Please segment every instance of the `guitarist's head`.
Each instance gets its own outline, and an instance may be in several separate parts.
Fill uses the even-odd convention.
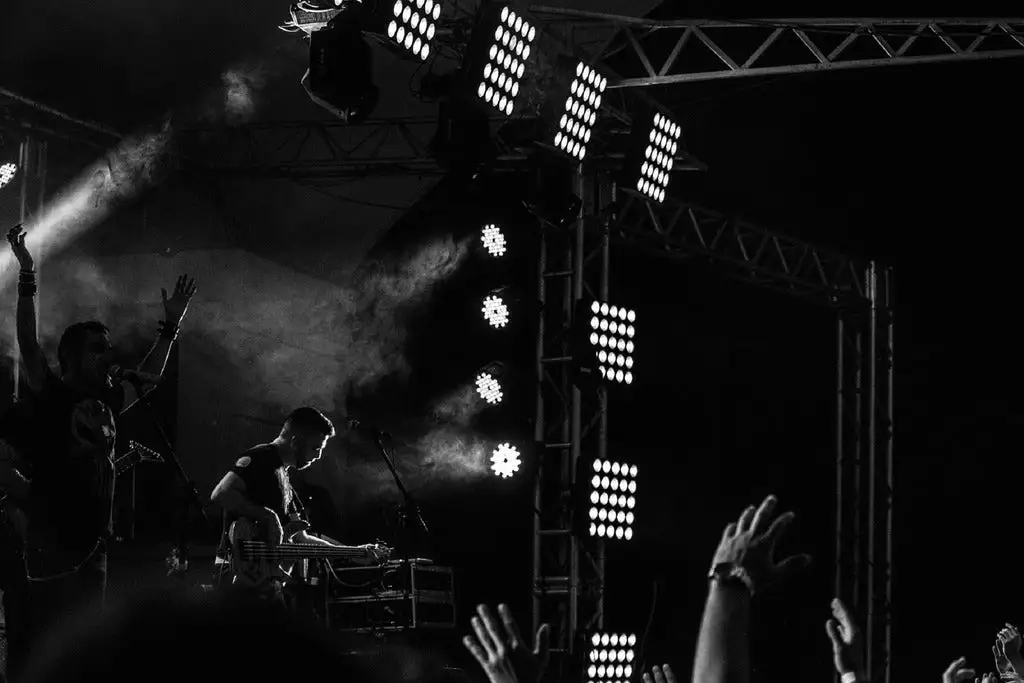
[[[280,456],[285,465],[301,470],[308,467],[320,458],[328,440],[335,435],[335,429],[331,421],[317,409],[310,407],[300,407],[289,415],[276,442],[280,447]]]

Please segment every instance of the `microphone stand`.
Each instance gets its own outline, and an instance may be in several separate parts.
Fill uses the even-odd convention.
[[[134,383],[138,394],[138,400],[145,406],[166,450],[176,470],[187,490],[190,504],[195,506],[211,531],[216,530],[205,510],[196,487],[186,472],[159,419],[156,411],[142,387],[142,382]],[[188,557],[188,507],[183,510],[178,547],[178,559],[181,569],[187,569]]]

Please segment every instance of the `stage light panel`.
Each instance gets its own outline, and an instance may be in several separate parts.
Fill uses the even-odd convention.
[[[590,683],[626,683],[631,680],[634,672],[637,638],[635,634],[621,633],[595,632],[589,638],[586,660],[586,680]]]
[[[665,193],[670,177],[681,134],[680,126],[661,113],[654,113],[653,123],[647,136],[647,143],[640,169],[640,175],[636,182],[636,189],[652,200],[661,203],[665,198]]]
[[[12,162],[8,162],[6,163],[0,164],[0,188],[2,188],[12,181],[17,172],[18,168],[17,164]]]
[[[580,161],[584,158],[601,103],[603,93],[607,86],[607,79],[583,61],[576,65],[575,76],[571,83],[569,91],[554,139],[554,146],[566,154]]]
[[[431,51],[431,47],[441,12],[441,0],[396,0],[390,10],[392,16],[387,26],[387,34],[390,39],[416,57],[423,61],[427,59]]]
[[[481,234],[481,240],[484,247],[490,255],[497,257],[506,254],[506,241],[505,237],[499,228],[494,224],[488,224],[483,227]]]
[[[526,66],[536,35],[536,27],[520,14],[506,6],[501,9],[493,35],[486,53],[486,60],[477,89],[478,98],[503,115],[508,116],[512,115],[516,98],[519,93]]]
[[[501,402],[503,394],[500,383],[496,377],[489,372],[482,372],[477,375],[476,382],[477,391],[480,397],[489,404],[497,404]]]
[[[591,309],[589,341],[597,357],[598,371],[603,379],[618,383],[632,384],[633,379],[635,323],[636,315],[634,310],[596,301],[591,304]]]
[[[508,478],[518,471],[521,463],[518,449],[506,442],[500,444],[493,450],[491,458],[492,466],[492,471],[497,475],[503,478]]]
[[[496,295],[488,295],[483,302],[482,312],[485,319],[492,327],[499,328],[505,327],[509,321],[509,313],[508,308],[503,299]]]
[[[636,466],[607,460],[594,459],[588,514],[590,522],[589,532],[591,536],[610,539],[631,540],[633,536],[634,510],[636,504],[637,476],[638,470]]]

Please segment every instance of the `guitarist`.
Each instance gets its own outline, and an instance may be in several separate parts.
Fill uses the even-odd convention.
[[[302,407],[293,411],[286,420],[278,436],[270,443],[255,446],[244,452],[217,485],[211,495],[211,500],[225,510],[224,548],[228,548],[228,536],[232,523],[243,518],[256,523],[265,533],[264,541],[275,546],[287,542],[304,543],[335,547],[340,546],[303,530],[293,531],[289,520],[296,515],[295,494],[288,471],[306,469],[320,458],[328,440],[336,434],[333,424],[324,414],[312,407]]]
[[[64,330],[58,349],[60,376],[52,371],[36,337],[36,280],[34,261],[25,243],[26,234],[19,224],[7,233],[8,242],[20,265],[16,319],[16,331],[24,373],[36,415],[35,426],[26,445],[32,468],[25,560],[31,591],[33,637],[38,637],[79,608],[103,605],[106,585],[106,540],[111,533],[114,469],[112,459],[116,436],[116,417],[133,404],[140,389],[111,380],[112,348],[107,327],[96,321],[76,323]],[[162,289],[165,317],[159,337],[138,369],[153,375],[162,374],[182,319],[195,292],[195,283],[181,276],[170,300]]]

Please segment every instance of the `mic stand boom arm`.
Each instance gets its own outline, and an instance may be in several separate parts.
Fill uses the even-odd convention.
[[[425,521],[417,504],[402,482],[395,466],[393,459],[389,454],[383,442],[382,437],[384,433],[375,430],[375,443],[393,477],[397,487],[402,495],[405,502],[405,515],[413,514],[425,533],[429,536],[429,529]]]
[[[211,531],[215,529],[202,503],[197,489],[185,470],[160,421],[156,411],[142,387],[137,387],[138,399],[146,408],[160,436],[169,458],[187,489],[190,504],[195,506]],[[187,567],[187,540],[187,509],[186,509],[180,532],[181,536],[179,544],[179,561]]]

